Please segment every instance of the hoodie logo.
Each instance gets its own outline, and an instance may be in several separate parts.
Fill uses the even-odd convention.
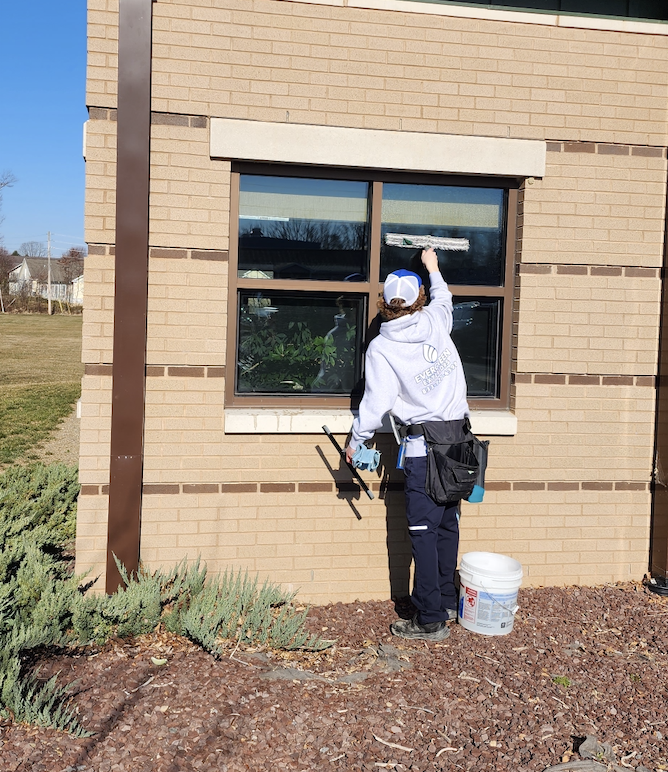
[[[436,349],[432,346],[425,343],[423,346],[423,355],[426,361],[432,364],[437,361],[438,357],[438,353]]]
[[[421,390],[422,394],[426,394],[435,388],[442,382],[444,378],[450,375],[457,367],[456,361],[451,361],[452,352],[446,348],[439,356],[434,347],[423,343],[423,354],[426,360],[432,364],[422,372],[415,376],[415,381]]]

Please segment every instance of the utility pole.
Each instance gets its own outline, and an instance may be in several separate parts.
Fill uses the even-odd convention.
[[[51,282],[51,245],[50,232],[48,232],[47,237],[47,245],[48,243],[47,252],[48,278],[47,296],[48,300],[48,315],[52,315],[52,305]]]

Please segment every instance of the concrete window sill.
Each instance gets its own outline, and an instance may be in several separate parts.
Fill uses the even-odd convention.
[[[230,408],[225,411],[225,434],[322,434],[322,425],[327,425],[335,434],[346,434],[350,430],[354,414],[349,410],[336,410],[278,409],[264,408],[248,409]],[[517,417],[509,410],[474,410],[471,414],[471,422],[474,433],[480,436],[511,436],[517,434]],[[384,433],[392,432],[387,418],[379,432]]]

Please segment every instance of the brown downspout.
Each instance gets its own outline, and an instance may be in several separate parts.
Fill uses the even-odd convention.
[[[148,280],[149,196],[151,82],[152,0],[120,0],[119,19],[116,207],[114,325],[110,472],[107,551],[106,591],[112,594],[123,582],[115,562],[114,554],[130,574],[137,571],[139,558],[141,504],[142,498],[146,333]]]
[[[661,274],[662,285],[661,294],[661,314],[657,382],[655,433],[655,458],[652,491],[652,510],[650,532],[650,548],[649,567],[651,579],[647,585],[649,589],[663,595],[668,595],[668,288],[667,284],[668,270],[668,188],[666,193],[663,262]]]

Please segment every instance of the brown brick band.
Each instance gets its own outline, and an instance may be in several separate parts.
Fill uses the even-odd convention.
[[[562,142],[548,141],[546,145],[547,152],[586,153],[591,154],[635,156],[654,157],[666,158],[666,148],[658,146],[631,145],[587,142]]]
[[[90,243],[88,246],[88,255],[104,256],[108,255],[113,256],[115,253],[115,249],[114,245],[104,244],[97,244]]]
[[[151,111],[151,125],[171,125],[188,127],[193,128],[207,128],[208,124],[208,117],[200,115],[192,115],[167,113]],[[92,120],[104,120],[117,121],[117,111],[115,108],[89,107],[89,118]]]
[[[629,266],[611,266],[546,264],[530,263],[522,263],[517,266],[518,274],[523,275],[545,275],[550,274],[587,276],[585,275],[619,277],[624,276],[628,278],[644,278],[657,280],[661,278],[661,268],[656,268]]]
[[[224,378],[226,370],[225,366],[185,366],[147,365],[146,370],[147,377],[189,377]],[[113,364],[86,364],[84,368],[85,375],[102,376],[113,376]]]
[[[113,372],[113,366],[110,364],[86,364],[84,368],[84,372],[86,375],[99,376],[112,376]]]
[[[607,375],[571,374],[531,373],[514,373],[512,377],[514,383],[521,384],[574,385],[601,386],[631,386],[655,388],[656,381],[655,376]]]
[[[177,494],[181,492],[179,484],[144,484],[141,491],[145,494]]]
[[[204,483],[144,484],[142,490],[145,495],[211,494],[304,493],[360,492],[360,487],[356,482],[331,482],[267,483]],[[495,492],[510,491],[644,491],[650,490],[651,482],[616,481],[548,482],[522,481],[487,481],[485,485],[486,490]],[[402,481],[371,482],[368,487],[377,492],[403,492],[404,486]],[[80,496],[108,495],[108,485],[85,484],[81,486]]]
[[[154,259],[181,259],[202,260],[224,262],[229,261],[229,252],[226,250],[210,250],[179,248],[157,247],[150,247],[149,256]],[[115,246],[112,244],[94,244],[92,243],[88,245],[88,251],[89,255],[103,256],[115,256]]]
[[[201,494],[218,493],[221,487],[217,484],[182,484],[182,491],[184,494],[188,493]]]
[[[557,482],[515,481],[511,482],[503,481],[486,481],[485,488],[489,491],[588,491],[649,491],[652,484],[648,482],[608,481]]]
[[[192,260],[204,260],[221,261],[223,262],[228,261],[229,257],[228,251],[204,250],[190,250],[190,256]]]

